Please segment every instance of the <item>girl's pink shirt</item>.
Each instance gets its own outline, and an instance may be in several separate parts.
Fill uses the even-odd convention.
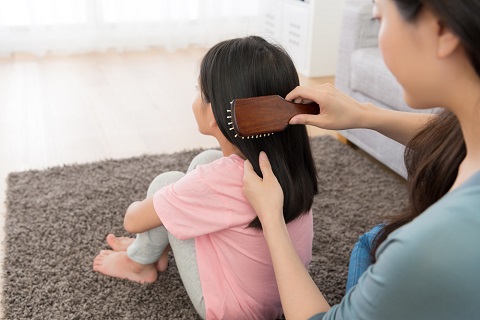
[[[195,238],[196,255],[203,295],[205,302],[207,319],[278,319],[282,314],[281,304],[270,255],[262,231],[246,227],[257,216],[243,193],[243,159],[236,155],[230,155],[206,165],[199,166],[177,182],[156,192],[153,199],[156,212],[167,230],[180,239]],[[289,233],[298,254],[306,267],[310,264],[312,253],[313,229],[312,211],[310,211],[287,225]]]

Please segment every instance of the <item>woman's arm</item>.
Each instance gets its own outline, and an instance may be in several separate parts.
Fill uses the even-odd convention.
[[[254,208],[262,224],[263,232],[269,248],[282,303],[284,313],[287,319],[307,319],[315,314],[328,311],[330,307],[305,268],[295,249],[289,236],[283,216],[283,193],[279,183],[273,173],[267,157],[262,151],[260,157],[260,166],[263,176],[263,180],[256,175],[250,162],[245,161],[244,184],[244,193]]]
[[[316,314],[328,311],[330,307],[308,272],[298,255],[289,236],[285,223],[283,219],[277,223],[266,224],[264,228],[264,234],[270,251],[282,303],[283,309],[286,319],[307,319]]]
[[[303,103],[314,101],[320,105],[320,115],[299,115],[292,118],[289,124],[304,124],[313,125],[324,129],[339,130],[355,128],[362,128],[374,130],[404,145],[406,145],[421,128],[436,115],[387,110],[379,108],[370,103],[361,103],[340,91],[330,84],[326,84],[315,87],[297,87],[285,97],[288,100]]]
[[[125,215],[124,222],[124,227],[126,231],[133,233],[141,233],[162,225],[162,223],[156,212],[154,208],[153,201],[153,197],[148,197],[142,201],[133,202],[129,207]]]
[[[405,145],[415,136],[420,129],[436,115],[432,114],[426,114],[409,112],[405,112],[389,110],[379,108],[370,103],[364,104],[366,123],[365,128],[372,129],[404,145]]]

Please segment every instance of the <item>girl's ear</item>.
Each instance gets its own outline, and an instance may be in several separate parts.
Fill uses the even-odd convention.
[[[211,103],[208,103],[207,108],[208,118],[209,122],[209,126],[213,128],[214,127],[218,127],[218,125],[213,114]]]
[[[437,55],[439,58],[443,58],[447,57],[455,51],[460,45],[460,41],[457,35],[456,35],[439,20],[438,39]]]

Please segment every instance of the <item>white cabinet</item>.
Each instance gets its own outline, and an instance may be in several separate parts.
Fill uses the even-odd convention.
[[[308,77],[330,76],[335,74],[341,14],[344,0],[313,0],[309,1],[291,0],[260,0],[260,10],[262,17],[260,28],[261,34],[268,40],[280,43],[291,56],[297,68],[298,72]]]

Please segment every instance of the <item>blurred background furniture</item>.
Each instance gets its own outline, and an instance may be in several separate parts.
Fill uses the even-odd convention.
[[[335,83],[336,87],[360,102],[370,102],[381,108],[400,111],[427,112],[432,112],[432,110],[414,110],[404,103],[402,88],[387,68],[382,58],[377,39],[379,27],[379,22],[372,19],[372,11],[373,5],[371,0],[347,0],[344,7],[340,34]],[[406,177],[406,171],[403,159],[404,146],[372,130],[362,129],[351,129],[340,131],[343,136],[394,171],[402,177]]]
[[[259,34],[269,40],[280,43],[286,50],[292,58],[299,73],[309,78],[333,76],[335,73],[340,24],[344,0],[260,0],[260,17]]]

